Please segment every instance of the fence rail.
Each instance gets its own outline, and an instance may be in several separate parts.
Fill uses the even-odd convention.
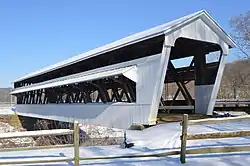
[[[222,138],[237,137],[239,137],[250,136],[250,131],[238,131],[234,132],[228,132],[212,133],[202,134],[198,134],[188,135],[186,139],[189,140],[207,139]]]
[[[207,119],[193,120],[188,120],[188,125],[192,125],[207,124],[211,124],[225,122],[235,122],[239,121],[250,120],[250,115],[246,115],[246,116],[233,117],[223,118],[211,118]]]
[[[43,146],[29,147],[25,147],[9,148],[4,148],[0,149],[0,152],[5,152],[16,151],[31,150],[36,150],[49,149],[54,148],[52,149],[57,148],[63,148],[72,147],[75,145],[71,144],[65,144],[63,145],[57,145]]]
[[[188,140],[195,140],[206,139],[227,138],[248,136],[250,136],[250,131],[243,131],[223,132],[209,133],[188,135],[187,132],[188,125],[210,124],[216,123],[227,122],[234,122],[246,120],[250,120],[250,116],[233,117],[225,118],[215,118],[196,120],[188,120],[188,115],[184,114],[186,115],[183,115],[183,119],[181,125],[182,125],[181,146],[180,159],[181,163],[185,163],[186,161],[186,154],[205,154],[210,153],[235,152],[246,151],[250,151],[250,146],[240,146],[222,147],[218,146],[218,147],[198,148],[190,149],[186,150],[187,139]]]
[[[228,153],[231,152],[235,152],[250,151],[250,146],[225,146],[227,147],[223,146],[219,146],[215,147],[211,147],[195,149],[190,149],[186,151],[186,154],[199,154],[216,153],[220,153],[224,152]]]
[[[67,129],[57,129],[53,130],[47,130],[31,131],[17,132],[1,133],[0,134],[0,139],[8,139],[15,138],[32,137],[46,136],[55,135],[66,135],[73,134],[73,130]]]
[[[49,163],[62,162],[66,162],[74,160],[74,158],[61,157],[56,159],[55,158],[51,158],[43,159],[45,158],[33,159],[22,159],[18,160],[4,161],[0,161],[0,165],[19,164],[28,164],[43,163]]]

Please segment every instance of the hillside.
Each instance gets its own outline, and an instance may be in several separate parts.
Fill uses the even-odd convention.
[[[235,61],[231,63],[228,63],[225,67],[223,78],[221,83],[220,92],[218,96],[218,97],[225,98],[245,98],[249,99],[250,97],[250,59],[244,59],[246,60],[241,60]]]
[[[12,88],[0,88],[0,102],[11,102],[11,98],[9,94],[11,92]]]

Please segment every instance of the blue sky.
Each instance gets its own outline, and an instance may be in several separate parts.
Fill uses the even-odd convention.
[[[89,1],[81,0],[77,1],[61,0],[15,0],[8,0],[0,2],[0,54],[1,58],[0,65],[0,87],[10,87],[13,80],[35,70],[68,58],[127,36],[134,33],[162,24],[199,10],[204,9],[229,33],[231,30],[228,23],[230,17],[238,15],[245,12],[250,9],[250,0],[189,0],[185,1],[175,0],[171,1],[165,0],[126,0],[122,1],[112,0],[100,1],[94,0]],[[236,58],[232,53],[229,58],[230,61]]]

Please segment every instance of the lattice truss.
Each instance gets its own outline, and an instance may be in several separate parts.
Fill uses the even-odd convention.
[[[58,103],[56,104],[63,103],[96,103],[103,102],[101,103],[114,102],[136,102],[136,83],[127,78],[123,76],[114,76],[116,77],[111,77],[92,81],[88,82],[76,83],[68,85],[50,88],[45,89],[41,89],[17,94],[17,104],[39,104]]]

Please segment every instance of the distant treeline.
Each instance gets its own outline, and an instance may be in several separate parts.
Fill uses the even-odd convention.
[[[11,92],[12,88],[0,88],[0,102],[11,102],[11,96],[9,93]],[[12,98],[13,100],[14,98],[15,97]]]

